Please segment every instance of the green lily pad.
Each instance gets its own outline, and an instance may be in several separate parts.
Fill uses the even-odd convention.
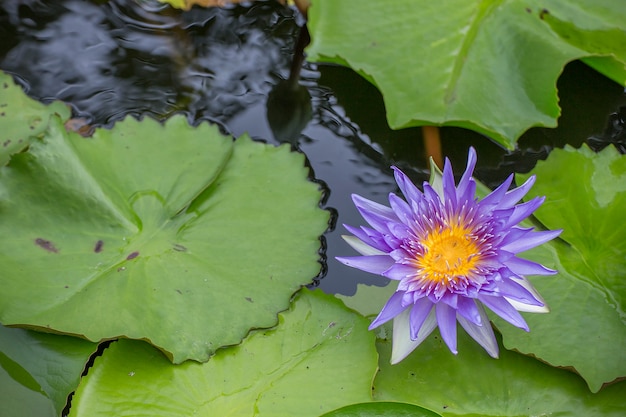
[[[31,138],[39,136],[47,129],[49,118],[55,114],[65,120],[70,117],[70,108],[61,102],[54,102],[47,106],[27,97],[21,87],[17,86],[10,75],[0,71],[0,133],[0,166],[5,165],[9,160],[11,155],[21,151],[27,147],[30,142]]]
[[[277,313],[288,307],[291,295],[319,273],[319,236],[327,229],[328,213],[319,208],[321,193],[318,186],[308,180],[303,155],[291,152],[288,147],[276,147],[254,142],[245,136],[234,141],[206,123],[193,128],[179,115],[162,124],[147,118],[139,122],[130,117],[110,130],[98,129],[91,140],[66,131],[58,120],[53,121],[41,140],[32,141],[28,152],[17,154],[0,172],[0,256],[2,265],[0,307],[0,322],[9,325],[17,325],[81,336],[93,341],[123,337],[147,340],[160,348],[176,363],[189,359],[206,361],[217,348],[238,343],[253,328],[271,327],[277,323]]]
[[[325,414],[320,417],[436,417],[441,415],[429,410],[409,404],[394,402],[371,402],[369,403],[354,404]]]
[[[585,146],[578,150],[568,147],[562,150],[554,150],[545,162],[539,162],[532,173],[537,174],[537,183],[527,196],[546,195],[546,201],[534,215],[550,229],[564,228],[561,238],[567,243],[556,241],[527,252],[523,256],[558,270],[559,274],[552,277],[529,277],[533,284],[545,299],[552,311],[546,315],[525,315],[531,331],[527,333],[503,325],[499,327],[504,336],[504,346],[526,353],[530,353],[555,366],[574,368],[587,382],[591,390],[596,392],[606,383],[626,376],[626,358],[623,353],[626,342],[626,226],[623,219],[626,202],[626,159],[611,146],[596,154]],[[528,175],[520,175],[522,182]]]
[[[358,284],[356,293],[352,296],[348,296],[340,294],[336,294],[335,296],[343,301],[346,306],[353,309],[366,317],[378,315],[386,303],[396,290],[397,288],[397,284],[381,276],[381,282],[387,281],[387,285],[383,287],[363,284]]]
[[[308,14],[312,42],[307,51],[310,60],[337,63],[349,66],[377,86],[383,94],[389,125],[394,129],[427,124],[457,126],[475,130],[486,135],[507,148],[514,148],[518,137],[532,126],[555,127],[559,114],[556,81],[566,63],[584,57],[593,57],[589,63],[623,85],[626,81],[625,31],[626,10],[620,2],[612,0],[599,1],[579,0],[568,1],[510,0],[497,2],[457,0],[441,2],[402,0],[392,2],[349,0],[314,0]]]
[[[279,315],[280,325],[273,329],[255,331],[239,345],[219,350],[207,363],[186,362],[180,365],[173,365],[150,345],[138,341],[122,340],[114,343],[97,359],[74,396],[70,413],[70,417],[124,415],[157,417],[200,416],[282,416],[315,417],[344,405],[371,400],[371,381],[376,371],[377,359],[374,336],[367,329],[369,321],[345,308],[340,301],[319,291],[302,290],[295,299],[290,310]]]
[[[551,367],[535,359],[512,351],[502,350],[499,359],[490,358],[480,346],[459,329],[458,339],[459,347],[458,355],[451,354],[445,344],[436,333],[431,334],[413,353],[397,365],[389,365],[391,341],[379,341],[378,350],[381,356],[379,362],[380,370],[374,382],[374,398],[380,401],[397,401],[415,404],[446,416],[480,416],[503,417],[534,416],[589,416],[618,417],[626,414],[626,380],[607,387],[597,394],[590,393],[581,377],[569,371]]]
[[[0,401],[3,410],[2,417],[17,417],[30,416],[53,417],[60,415],[66,404],[69,394],[75,390],[78,385],[82,371],[91,354],[95,352],[97,345],[81,339],[65,336],[40,333],[21,329],[0,326]]]

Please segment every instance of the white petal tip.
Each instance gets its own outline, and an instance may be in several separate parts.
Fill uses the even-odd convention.
[[[347,235],[342,235],[343,240],[347,242],[351,247],[362,255],[366,256],[373,255],[385,255],[385,253],[366,244],[355,236]]]
[[[519,312],[538,313],[549,313],[550,311],[549,307],[545,304],[541,306],[527,304],[514,300],[507,297],[503,297]]]

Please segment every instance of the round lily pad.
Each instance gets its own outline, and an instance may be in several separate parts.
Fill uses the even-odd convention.
[[[81,336],[93,341],[123,337],[147,340],[160,348],[176,363],[189,359],[204,361],[219,347],[238,343],[253,328],[271,327],[277,323],[277,313],[287,308],[292,294],[319,273],[319,236],[327,229],[328,213],[318,207],[321,195],[318,185],[308,180],[303,155],[241,137],[234,141],[206,123],[194,128],[180,115],[162,124],[147,118],[141,121],[129,118],[109,130],[99,129],[89,140],[67,131],[58,119],[53,120],[42,138],[32,141],[28,152],[17,154],[0,171],[0,259],[2,265],[0,307],[0,321],[7,325],[16,325]]]

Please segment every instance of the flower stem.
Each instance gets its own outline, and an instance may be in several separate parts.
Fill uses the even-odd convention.
[[[441,169],[443,168],[443,162],[442,149],[439,128],[436,126],[422,126],[422,132],[424,140],[424,143],[426,158],[432,158],[438,167]]]

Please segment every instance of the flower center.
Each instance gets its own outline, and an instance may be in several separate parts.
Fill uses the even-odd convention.
[[[475,268],[480,259],[480,248],[468,229],[457,225],[430,232],[421,243],[424,248],[424,254],[415,259],[418,267],[422,269],[423,276],[430,281],[442,282],[456,281],[456,277],[467,277]]]

